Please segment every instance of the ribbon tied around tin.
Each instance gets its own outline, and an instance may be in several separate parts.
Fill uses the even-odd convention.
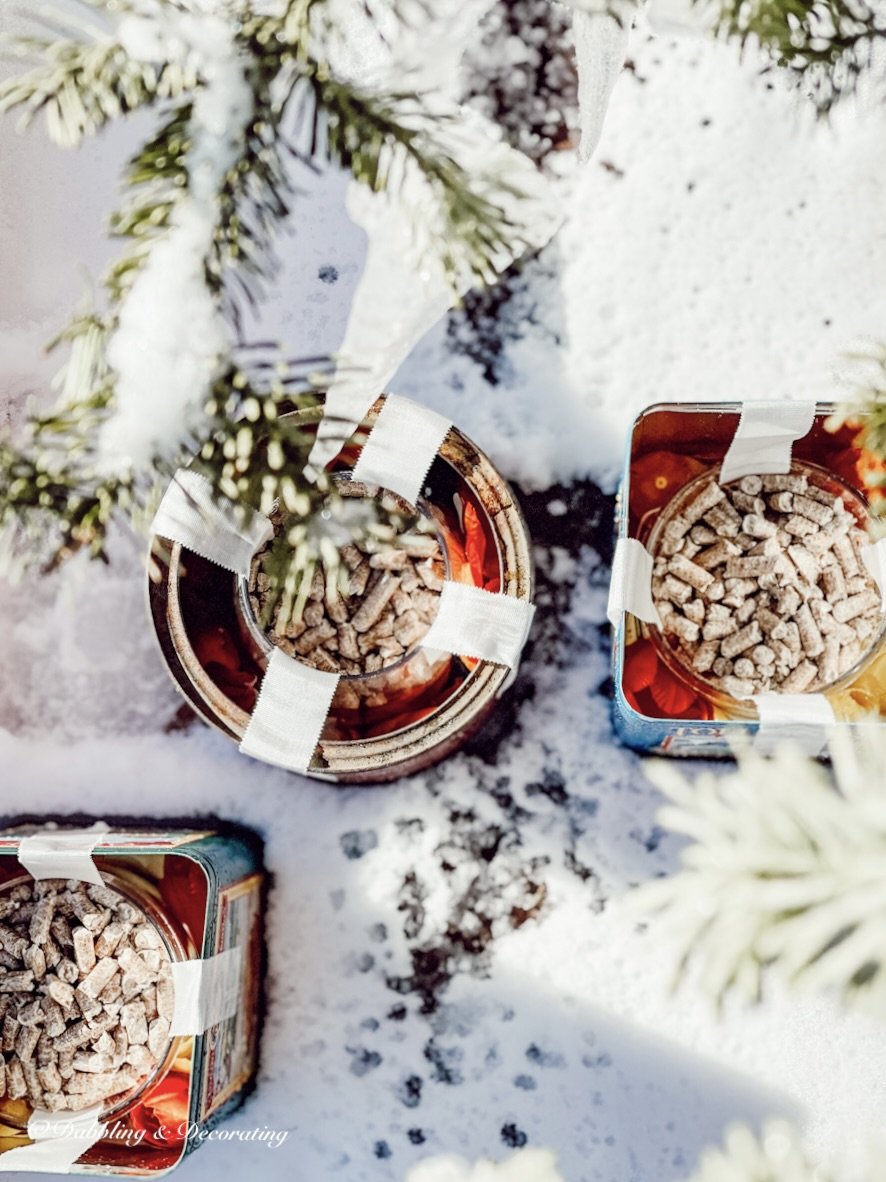
[[[242,753],[290,771],[305,773],[312,764],[342,673],[319,670],[275,647],[269,656],[256,703],[239,746]],[[248,574],[254,554],[274,535],[270,519],[240,505],[225,506],[214,498],[208,481],[192,469],[177,472],[160,505],[152,527],[155,534],[194,552],[243,578]],[[436,614],[418,647],[430,653],[447,653],[516,669],[536,610],[531,602],[503,592],[493,592],[447,578],[442,585]],[[448,419],[403,397],[387,394],[351,474],[352,480],[393,492],[412,506],[419,500],[430,468],[452,426]]]

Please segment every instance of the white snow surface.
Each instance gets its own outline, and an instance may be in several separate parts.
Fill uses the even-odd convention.
[[[564,1182],[557,1168],[555,1157],[550,1151],[531,1148],[523,1148],[501,1163],[492,1162],[488,1158],[472,1164],[455,1155],[442,1155],[426,1160],[410,1172],[406,1182]]]
[[[180,1167],[182,1182],[250,1175],[268,1182],[398,1182],[425,1156],[505,1159],[518,1139],[554,1149],[565,1182],[679,1182],[730,1121],[785,1116],[800,1124],[809,1150],[825,1159],[848,1156],[847,1179],[861,1179],[865,1148],[881,1134],[886,1091],[886,1026],[815,997],[773,995],[752,1012],[732,1008],[718,1021],[691,987],[672,995],[668,950],[637,929],[619,903],[629,886],[673,867],[679,844],[655,828],[660,800],[635,756],[615,746],[601,686],[607,676],[604,571],[589,550],[577,560],[555,548],[538,552],[553,584],[576,583],[571,609],[561,622],[570,659],[532,665],[536,694],[519,705],[516,731],[500,743],[494,768],[475,755],[455,756],[438,770],[389,787],[338,790],[245,760],[225,739],[199,726],[181,734],[164,731],[178,704],[146,625],[140,543],[120,538],[109,569],[75,561],[58,577],[0,589],[0,784],[3,812],[209,814],[238,820],[263,832],[271,873],[268,1001],[258,1090],[229,1127],[288,1130],[279,1149],[248,1142],[208,1143]],[[535,489],[587,475],[612,490],[630,419],[644,404],[664,399],[839,396],[842,352],[884,332],[886,229],[880,212],[886,179],[881,110],[850,108],[829,125],[814,126],[727,47],[659,40],[634,47],[635,70],[619,79],[596,158],[584,172],[565,158],[560,165],[570,221],[531,272],[527,314],[514,324],[498,387],[490,388],[476,364],[447,350],[444,324],[431,331],[402,368],[393,387],[452,417],[512,477]],[[99,234],[116,174],[141,122],[64,157],[34,133],[15,141],[10,120],[0,122],[0,341],[3,345],[0,423],[15,422],[29,393],[42,397],[50,370],[37,351],[109,253]],[[301,199],[280,285],[257,328],[296,354],[335,350],[364,258],[362,237],[343,217],[345,180],[330,175]],[[456,975],[434,1014],[422,1015],[416,995],[394,993],[387,978],[409,975],[415,939],[403,935],[403,882],[414,871],[426,886],[422,935],[444,928],[455,901],[478,874],[498,906],[487,973]],[[543,877],[548,894],[540,917],[515,929],[507,920],[518,867]],[[486,865],[464,853],[457,836],[487,824],[505,828],[503,851]],[[569,794],[566,808],[540,789],[553,768]],[[520,815],[506,824],[492,788],[504,783]],[[563,851],[591,870],[583,881]],[[562,492],[549,511],[563,517]],[[542,596],[540,621],[553,609]]]

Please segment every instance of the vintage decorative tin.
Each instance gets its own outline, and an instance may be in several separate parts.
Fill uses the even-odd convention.
[[[817,754],[825,747],[827,728],[835,722],[860,724],[878,720],[886,709],[886,621],[882,543],[876,540],[874,507],[879,494],[868,481],[882,466],[862,445],[859,423],[836,425],[832,404],[662,404],[645,410],[633,424],[617,505],[617,548],[610,607],[613,630],[614,716],[616,731],[627,745],[664,754],[705,756],[729,754],[734,737],[748,735],[768,744],[792,736]]]
[[[107,830],[107,826],[82,831],[27,825],[0,833],[0,935],[4,958],[0,976],[4,1061],[3,1095],[0,1099],[0,1169],[148,1177],[167,1172],[203,1140],[211,1128],[239,1105],[255,1074],[259,1031],[264,882],[258,841],[243,831]]]
[[[442,553],[441,569],[448,591],[473,588],[482,607],[506,608],[508,631],[519,632],[506,661],[484,658],[477,652],[417,646],[385,668],[358,677],[341,676],[332,693],[326,720],[309,760],[299,767],[263,754],[258,756],[321,779],[355,783],[388,781],[430,765],[459,747],[482,723],[512,680],[532,612],[533,562],[527,529],[514,495],[488,458],[453,426],[445,434],[411,511],[426,521]],[[200,716],[255,754],[244,742],[260,701],[260,687],[274,656],[258,634],[250,605],[246,577],[205,558],[159,531],[153,547],[162,577],[149,585],[150,610],[165,661],[177,685]],[[348,429],[330,471],[346,486],[386,402],[380,399],[356,436]],[[293,421],[310,436],[323,416],[322,405],[292,413]],[[301,704],[296,693],[287,709],[296,730]]]

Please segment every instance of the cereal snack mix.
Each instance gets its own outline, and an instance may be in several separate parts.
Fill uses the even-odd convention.
[[[2,1022],[0,1065],[0,1166],[5,1171],[153,1176],[169,1171],[240,1101],[255,1072],[258,1036],[264,883],[258,839],[238,827],[220,833],[155,830],[112,832],[102,825],[81,831],[29,825],[0,834],[0,1015]]]
[[[876,492],[869,481],[879,464],[862,446],[860,423],[832,426],[833,406],[808,406],[808,420],[792,433],[780,430],[780,404],[669,404],[649,408],[634,422],[617,509],[618,537],[609,612],[613,624],[614,716],[619,736],[631,746],[674,755],[726,755],[736,734],[769,735],[781,726],[819,754],[832,724],[874,725],[886,708],[886,614],[884,610],[884,546],[876,534]],[[794,403],[788,418],[801,418]]]

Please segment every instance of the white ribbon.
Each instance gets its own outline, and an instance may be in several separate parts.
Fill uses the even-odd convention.
[[[772,754],[779,745],[788,742],[799,745],[806,754],[817,758],[827,748],[829,728],[835,724],[834,710],[828,700],[823,694],[794,694],[770,692],[753,696],[750,700],[755,704],[760,720],[753,742],[755,749],[766,755]]]
[[[273,536],[273,526],[268,518],[244,506],[221,502],[214,494],[209,481],[191,469],[179,469],[165,493],[151,526],[153,534],[174,542],[236,574],[248,575],[253,554]]]
[[[748,401],[743,404],[739,423],[723,462],[719,476],[719,483],[723,484],[752,474],[781,474],[789,472],[791,467],[793,443],[808,434],[814,424],[815,402],[784,402]]]
[[[660,627],[660,619],[653,601],[651,588],[653,565],[653,557],[638,540],[630,538],[620,538],[617,542],[613,561],[607,610],[607,617],[612,627],[616,628],[624,612],[628,612],[643,621]]]
[[[437,614],[421,643],[424,648],[492,662],[512,667],[516,665],[526,641],[535,610],[531,603],[505,594],[490,592],[474,586],[447,580],[442,589]]]
[[[396,493],[413,506],[421,495],[429,469],[452,425],[450,420],[406,398],[388,394],[352,472],[353,480],[378,485]]]
[[[886,538],[882,538],[877,541],[861,548],[861,555],[863,563],[880,590],[883,610],[886,611]]]
[[[243,947],[234,947],[207,958],[173,962],[171,967],[174,989],[174,1007],[170,1031],[170,1035],[199,1035],[235,1014],[239,1006],[244,957]]]
[[[355,183],[349,188],[347,205],[352,220],[366,231],[369,242],[366,264],[353,300],[344,339],[339,350],[340,366],[326,393],[325,410],[309,460],[311,472],[325,467],[386,388],[416,344],[476,282],[476,276],[462,265],[454,276],[443,264],[439,252],[440,236],[447,231],[438,196],[412,161],[405,161],[390,192],[378,195]],[[499,275],[525,252],[540,249],[552,238],[564,217],[552,184],[525,155],[502,142],[496,128],[476,113],[438,97],[433,100],[446,150],[471,175],[473,192],[501,208],[510,228],[510,241],[495,252],[491,269]]]
[[[105,822],[97,822],[90,830],[44,830],[37,834],[21,838],[17,852],[18,861],[35,880],[56,879],[69,879],[82,881],[101,886],[103,881],[92,857],[93,850],[98,842],[111,831]]]
[[[35,1110],[29,1118],[27,1132],[34,1144],[12,1148],[0,1155],[0,1172],[41,1173],[69,1174],[75,1162],[104,1136],[107,1128],[98,1120],[103,1107],[99,1105],[78,1113],[61,1114]]]
[[[316,670],[275,648],[270,657],[257,702],[240,745],[240,752],[289,771],[307,772],[318,743],[340,679],[340,674]]]

